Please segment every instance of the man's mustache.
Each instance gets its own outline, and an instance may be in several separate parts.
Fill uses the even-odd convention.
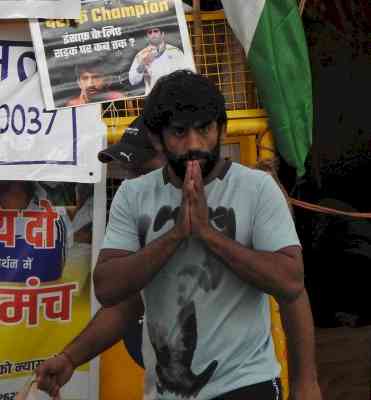
[[[195,151],[190,151],[185,154],[177,156],[173,155],[169,155],[169,156],[173,161],[181,163],[184,162],[198,160],[214,161],[216,159],[216,155],[210,152],[206,152],[198,150],[193,150]]]

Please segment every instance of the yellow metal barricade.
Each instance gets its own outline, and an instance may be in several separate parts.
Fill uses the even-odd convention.
[[[264,110],[260,107],[255,85],[248,68],[243,50],[226,22],[223,12],[201,13],[201,31],[195,32],[192,15],[187,16],[188,26],[193,48],[196,65],[199,72],[206,75],[216,83],[225,96],[228,118],[227,135],[223,142],[224,153],[233,154],[233,158],[245,165],[254,166],[260,161],[274,158],[275,154],[272,136],[268,128],[268,122]],[[102,358],[101,371],[101,400],[141,400],[143,395],[143,370],[136,365],[120,343],[104,354]],[[103,112],[103,116],[108,128],[108,141],[112,143],[119,140],[124,130],[136,116],[140,114],[143,107],[143,99],[135,99],[106,104]],[[283,383],[284,399],[288,398],[288,374],[286,341],[281,322],[278,305],[273,298],[270,298],[272,318],[272,332],[277,356],[282,366],[281,378]],[[108,186],[110,193],[114,192],[119,182],[108,179]]]

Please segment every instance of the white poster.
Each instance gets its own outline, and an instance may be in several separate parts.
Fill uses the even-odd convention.
[[[44,106],[32,43],[30,37],[27,24],[14,24],[15,28],[9,30],[10,24],[5,24],[0,29],[0,180],[34,180],[94,183],[99,181],[101,177],[101,165],[97,158],[97,154],[101,149],[106,128],[101,118],[100,105],[91,105],[80,109],[73,108],[62,110],[47,111]]]
[[[178,0],[159,0],[140,2],[132,0],[90,0],[82,2],[81,18],[77,21],[44,20],[31,22],[31,32],[40,73],[42,88],[47,109],[70,107],[146,96],[160,77],[179,69],[195,69],[193,57],[182,2]]]
[[[0,0],[0,19],[31,18],[79,18],[81,7],[80,0]]]

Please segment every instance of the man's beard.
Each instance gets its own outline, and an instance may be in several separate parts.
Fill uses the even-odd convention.
[[[204,160],[204,163],[200,163],[201,172],[204,179],[211,173],[219,159],[220,155],[220,146],[218,143],[211,151],[207,152],[197,150],[193,151],[190,151],[185,154],[177,156],[173,153],[168,151],[165,146],[164,151],[169,163],[177,177],[179,177],[183,182],[186,174],[187,165],[187,161],[191,161],[195,160],[200,161]]]
[[[92,91],[87,91],[87,98],[89,103],[93,102],[102,101],[100,100],[104,99],[104,93],[106,89],[100,89],[102,90]]]
[[[161,43],[162,42],[162,38],[158,38],[154,39],[151,39],[150,43],[149,41],[150,45],[158,47]]]

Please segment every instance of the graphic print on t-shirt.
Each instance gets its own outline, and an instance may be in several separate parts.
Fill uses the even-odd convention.
[[[205,248],[203,264],[192,264],[192,260],[188,260],[176,274],[177,290],[176,302],[178,307],[176,318],[175,333],[168,331],[167,327],[160,322],[148,319],[148,328],[150,339],[156,355],[157,390],[161,394],[168,392],[184,398],[196,397],[204,386],[209,382],[218,365],[218,360],[211,360],[203,371],[198,374],[193,373],[191,367],[197,345],[198,334],[197,327],[197,314],[196,305],[193,299],[195,294],[200,291],[207,293],[216,289],[220,285],[225,267],[220,260]],[[209,207],[209,218],[213,227],[231,239],[236,239],[236,222],[234,210],[230,208],[218,207],[214,210]],[[175,223],[180,207],[173,209],[168,205],[161,207],[154,219],[152,231],[157,232],[161,230],[167,222]]]
[[[151,223],[151,219],[149,215],[145,214],[139,217],[138,224],[138,236],[141,249],[145,246],[147,234]]]

